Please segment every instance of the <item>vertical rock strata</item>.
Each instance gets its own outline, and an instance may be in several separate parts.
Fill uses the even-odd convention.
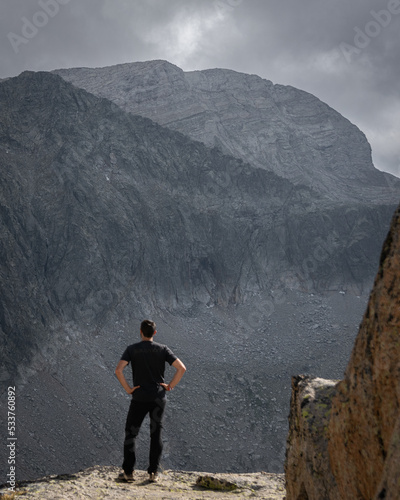
[[[400,206],[394,216],[390,231],[383,246],[379,269],[369,301],[343,381],[337,383],[304,377],[294,377],[293,382],[289,435],[285,468],[288,494],[287,500],[311,500],[400,499],[400,263]]]
[[[336,390],[336,383],[325,379],[308,377],[300,375],[292,378],[291,414],[287,447],[287,454],[285,467],[288,499],[304,500],[325,498],[321,496],[321,492],[332,492],[337,491],[335,480],[329,466],[328,453],[328,435],[329,419],[331,411],[332,398]],[[331,496],[326,498],[341,500],[336,496]]]

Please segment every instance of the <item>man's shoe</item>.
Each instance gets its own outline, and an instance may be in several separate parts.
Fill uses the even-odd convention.
[[[134,480],[133,473],[128,474],[124,472],[121,472],[118,477],[119,480],[129,482],[133,482]]]
[[[149,473],[149,482],[157,482],[158,480],[158,476],[157,472],[153,472],[155,473]]]

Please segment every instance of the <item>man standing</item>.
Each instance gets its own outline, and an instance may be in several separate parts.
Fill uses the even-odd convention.
[[[116,368],[115,373],[122,386],[128,394],[133,394],[126,422],[125,431],[123,471],[119,477],[128,481],[133,481],[133,473],[136,460],[135,447],[136,439],[145,416],[149,413],[150,421],[150,448],[148,473],[150,481],[156,481],[163,446],[161,436],[163,415],[166,403],[165,391],[170,391],[178,384],[186,370],[185,366],[172,352],[167,346],[154,342],[153,337],[156,332],[156,324],[148,319],[141,322],[140,331],[141,342],[128,346],[124,352]],[[176,369],[176,371],[170,383],[166,384],[164,380],[164,372],[166,361]],[[133,378],[133,388],[128,384],[123,373],[124,368],[131,362]]]

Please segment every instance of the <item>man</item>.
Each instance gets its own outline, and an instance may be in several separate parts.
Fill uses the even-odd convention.
[[[149,466],[147,470],[149,474],[149,480],[153,482],[157,480],[157,473],[163,447],[161,438],[162,422],[166,401],[166,391],[170,391],[178,384],[186,370],[185,366],[172,352],[167,346],[154,342],[153,338],[156,333],[156,324],[148,319],[141,322],[140,331],[141,342],[128,346],[124,352],[116,368],[115,373],[122,386],[128,394],[133,394],[126,422],[125,431],[123,471],[120,475],[121,480],[133,481],[133,473],[136,460],[135,447],[135,441],[145,416],[149,413],[150,421],[150,443]],[[177,370],[169,384],[165,384],[164,375],[166,361]],[[131,362],[133,378],[133,388],[126,382],[123,370]]]

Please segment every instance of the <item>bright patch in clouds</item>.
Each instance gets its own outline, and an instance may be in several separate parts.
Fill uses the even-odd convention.
[[[217,27],[224,19],[222,16],[216,15],[216,11],[204,12],[190,12],[182,9],[165,27],[157,26],[144,36],[144,40],[148,43],[156,44],[161,52],[165,55],[162,57],[180,66],[185,66],[190,63],[195,54],[200,51],[204,42],[207,38]]]

